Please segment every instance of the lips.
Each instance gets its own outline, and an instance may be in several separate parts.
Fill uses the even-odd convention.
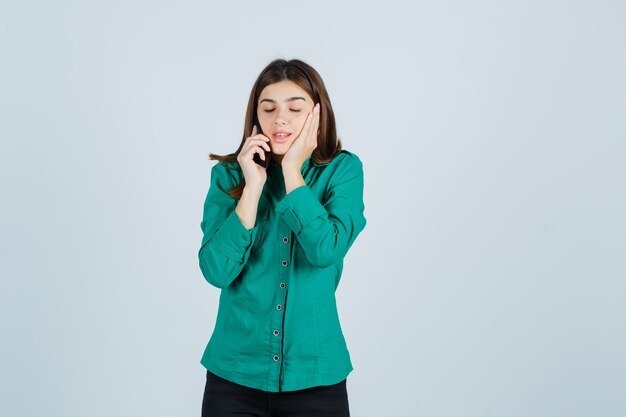
[[[277,131],[272,134],[272,139],[279,143],[285,142],[286,141],[291,137],[291,133],[289,132],[281,131]]]

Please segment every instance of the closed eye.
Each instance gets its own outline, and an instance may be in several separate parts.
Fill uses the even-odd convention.
[[[263,110],[267,113],[274,111],[274,109],[270,109],[272,110]],[[290,109],[291,111],[295,112],[299,112],[302,110]]]

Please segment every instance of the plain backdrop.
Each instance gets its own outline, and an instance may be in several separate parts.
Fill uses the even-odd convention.
[[[260,70],[274,58],[300,58],[320,71],[330,94],[344,148],[357,154],[364,163],[367,225],[348,254],[337,296],[341,322],[355,369],[347,378],[351,412],[354,417],[539,417],[626,416],[626,125],[626,4],[622,1],[547,1],[224,2],[154,1],[4,1],[0,3],[0,277],[0,416],[199,416],[206,373],[199,360],[214,327],[219,291],[204,280],[197,262],[203,202],[210,182],[208,153],[233,153],[241,140],[247,96]]]

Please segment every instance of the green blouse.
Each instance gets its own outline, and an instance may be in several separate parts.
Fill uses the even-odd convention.
[[[267,169],[267,179],[260,198],[255,226],[249,230],[244,227],[234,209],[238,202],[226,192],[244,178],[238,163],[218,163],[212,167],[210,187],[205,201],[201,226],[203,237],[199,254],[199,266],[207,282],[221,290],[215,327],[200,362],[206,369],[223,378],[242,385],[270,392],[290,391],[341,382],[353,369],[348,350],[341,328],[336,305],[335,292],[340,280],[345,255],[365,225],[363,194],[364,181],[362,163],[356,154],[343,150],[332,161],[318,165],[310,156],[303,164],[301,172],[306,183],[286,195],[282,168],[272,160]]]

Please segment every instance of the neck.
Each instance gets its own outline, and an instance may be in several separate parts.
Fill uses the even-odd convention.
[[[271,156],[275,163],[280,166],[284,155],[280,155],[274,154],[272,152]]]

